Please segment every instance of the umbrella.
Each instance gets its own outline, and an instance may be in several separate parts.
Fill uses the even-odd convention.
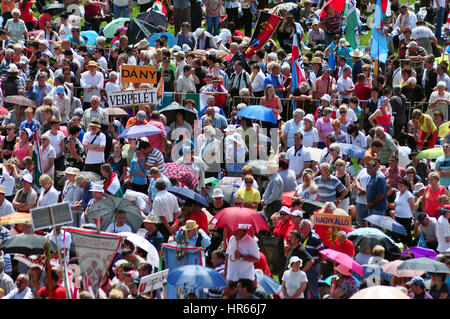
[[[194,111],[187,108],[181,105],[176,104],[172,104],[160,110],[160,114],[161,113],[165,115],[167,120],[167,124],[169,125],[174,122],[175,122],[176,118],[176,115],[177,111],[184,111],[184,120],[190,124],[193,124],[196,119],[197,119],[197,115]]]
[[[28,257],[22,254],[14,254],[14,259],[18,261],[23,263],[30,268],[36,266],[40,268],[42,271],[45,267],[45,257],[42,255],[32,255],[28,256]],[[57,263],[54,259],[51,259],[50,262],[51,265],[57,267],[60,265],[58,261]]]
[[[175,163],[176,162],[171,162],[169,163],[165,163],[164,166],[165,172],[165,176],[169,178],[173,177],[177,178],[177,180],[186,185],[189,188],[194,190],[198,183],[198,180],[194,173],[192,169],[181,164]]]
[[[130,24],[127,30],[127,34],[126,34],[129,40],[129,44],[135,44],[139,42],[140,40],[149,38],[151,35],[157,32],[157,27],[149,23],[139,19],[131,18]]]
[[[0,249],[6,254],[10,253],[15,254],[21,254],[26,256],[44,254],[45,250],[44,245],[49,242],[50,244],[50,251],[57,252],[56,245],[52,242],[51,242],[44,236],[33,234],[22,234],[15,236],[4,242],[0,245]]]
[[[367,217],[366,216],[365,220],[373,224],[399,234],[406,236],[407,234],[405,227],[393,219],[389,216],[372,215]]]
[[[174,268],[169,271],[167,278],[167,282],[172,285],[175,286],[193,289],[194,290],[203,288],[207,288],[211,289],[224,287],[227,286],[227,283],[222,275],[217,272],[213,269],[208,267],[196,265],[186,265]]]
[[[444,138],[450,131],[450,121],[447,122],[439,126],[438,136]]]
[[[34,101],[30,99],[20,95],[11,95],[3,98],[3,102],[5,103],[9,103],[21,106],[28,107],[36,107],[38,106],[37,102]]]
[[[249,208],[239,207],[229,207],[221,210],[217,213],[211,221],[215,228],[227,228],[234,232],[234,231],[239,229],[248,230],[252,230],[257,233],[263,230],[270,230],[263,216],[254,210]]]
[[[109,116],[118,117],[124,117],[129,116],[127,112],[123,109],[119,107],[109,107],[104,109],[108,114]]]
[[[381,266],[381,269],[386,273],[391,274],[397,277],[411,277],[422,276],[425,272],[426,271],[418,270],[412,270],[414,269],[408,270],[402,270],[398,269],[398,266],[404,263],[404,260],[397,259],[397,260],[392,261],[385,264]]]
[[[426,257],[417,258],[411,259],[405,261],[400,265],[398,267],[399,270],[422,270],[426,272],[437,273],[450,273],[450,268],[448,268],[446,264]]]
[[[172,47],[177,44],[177,38],[173,35],[168,32],[163,32],[165,33],[156,33],[147,39],[149,43],[150,46],[154,48],[156,39],[162,38],[160,37],[162,36],[166,36],[167,38],[167,45],[168,47]]]
[[[285,3],[279,4],[272,8],[270,8],[268,12],[272,14],[280,15],[280,11],[285,10],[289,12],[294,10],[297,9],[298,9],[298,7],[297,3],[289,2]]]
[[[413,247],[402,252],[402,255],[404,255],[408,253],[409,252],[413,253],[416,259],[417,258],[426,257],[434,260],[438,254],[434,251],[434,250],[417,246],[418,247]]]
[[[294,191],[284,192],[282,198],[282,205],[290,207],[292,202],[293,197],[297,197],[297,194],[295,189]]]
[[[43,11],[47,10],[64,9],[64,4],[62,3],[52,3],[48,5],[43,7],[42,9]]]
[[[90,171],[80,171],[79,175],[81,175],[87,178],[92,182],[98,182],[102,180],[102,176],[100,174]]]
[[[320,162],[320,158],[322,153],[322,150],[318,148],[309,147],[305,148],[310,152],[311,158],[311,160],[316,162]]]
[[[252,166],[254,171],[254,175],[264,176],[268,176],[267,167],[268,161],[259,159],[257,160],[250,160],[245,163],[247,165],[248,165]]]
[[[234,196],[237,191],[239,188],[239,186],[233,185],[218,185],[212,189],[209,190],[209,194],[211,197],[215,189],[222,189],[222,192],[224,196],[224,201],[228,203],[228,204],[232,204],[234,200]]]
[[[349,298],[352,299],[410,299],[410,297],[404,293],[399,289],[395,287],[385,286],[373,286],[371,287],[365,288],[359,291]]]
[[[305,199],[303,199],[303,204],[302,208],[306,213],[311,214],[320,209],[323,207],[324,203],[323,203],[316,201]]]
[[[99,35],[96,31],[92,30],[87,30],[89,31],[82,31],[81,34],[82,37],[87,39],[86,43],[88,47],[89,46],[92,46],[96,44],[96,41],[99,36]]]
[[[105,231],[110,224],[115,222],[115,218],[116,212],[120,210],[126,213],[125,219],[125,223],[130,226],[133,232],[137,232],[142,224],[143,219],[141,215],[141,212],[138,206],[127,199],[120,198],[108,196],[98,201],[93,203],[89,210],[89,214],[87,216],[87,223],[96,223],[92,220],[95,218],[100,218],[100,230]]]
[[[148,12],[143,12],[138,14],[136,18],[143,21],[153,25],[156,26],[162,26],[166,29],[168,25],[168,21],[167,16],[160,12],[154,11],[146,11]]]
[[[341,153],[350,157],[354,157],[359,159],[363,159],[365,154],[367,150],[356,145],[343,143],[338,143],[340,147]]]
[[[332,278],[336,278],[339,276],[337,275],[332,275],[328,277],[323,281],[328,285],[331,286],[331,282]],[[358,286],[360,286],[360,280],[359,280],[354,276],[352,276],[355,280]]]
[[[278,294],[281,290],[281,285],[274,279],[258,271],[255,272],[258,284],[262,286],[267,295]]]
[[[110,38],[111,40],[114,36],[114,33],[117,31],[118,27],[126,25],[125,24],[125,23],[130,21],[130,18],[117,18],[119,19],[114,19],[103,28],[103,34],[106,38]]]
[[[418,159],[435,159],[445,154],[442,147],[434,147],[434,148],[423,150],[418,153],[416,157]]]
[[[361,275],[362,276],[364,276],[364,271],[361,265],[345,253],[342,253],[332,249],[322,249],[324,250],[320,250],[320,253],[325,256],[331,260],[336,262],[345,266],[352,271]]]
[[[347,238],[352,241],[355,247],[368,247],[372,250],[376,245],[380,245],[384,247],[386,251],[391,251],[389,250],[396,248],[395,244],[392,239],[388,237],[376,235],[354,235],[348,236],[354,232],[353,230],[352,232],[351,232],[347,234]]]
[[[370,227],[361,227],[352,232],[347,234],[347,238],[350,239],[352,239],[350,237],[370,236],[378,236],[385,237],[393,243],[395,242],[386,234],[380,230],[376,228]]]
[[[196,202],[202,206],[207,207],[209,206],[209,203],[207,199],[194,191],[184,187],[174,186],[172,187],[167,188],[167,192],[168,191],[173,194],[184,199],[184,200],[189,199],[190,199]]]
[[[270,122],[276,125],[277,121],[273,112],[273,110],[267,107],[260,105],[249,105],[241,109],[237,114],[237,116],[241,116],[245,118],[264,121],[265,122]]]
[[[117,137],[120,138],[130,138],[135,137],[133,138],[145,137],[158,134],[162,134],[163,132],[161,129],[153,125],[149,124],[144,124],[146,125],[134,125],[127,128]]]
[[[9,112],[9,110],[8,109],[4,107],[0,107],[0,114],[5,115],[3,114],[8,114]]]
[[[24,223],[28,221],[31,221],[31,216],[29,213],[25,213],[15,212],[2,217],[0,217],[0,225],[11,225]]]
[[[342,13],[345,7],[346,2],[344,1],[328,0],[323,6],[321,11],[320,14],[320,19],[322,19],[327,15],[326,11],[326,7],[331,6],[335,9],[336,12],[341,13]]]
[[[134,244],[135,246],[139,247],[147,252],[147,261],[149,261],[154,267],[158,268],[159,266],[160,261],[158,252],[154,246],[153,244],[152,244],[147,240],[145,238],[134,233],[128,232],[120,232],[119,235],[123,235],[128,240]]]

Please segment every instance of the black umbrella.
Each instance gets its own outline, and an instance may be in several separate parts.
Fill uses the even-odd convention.
[[[215,189],[221,189],[224,196],[224,201],[231,205],[232,203],[233,205],[234,197],[235,193],[236,193],[240,186],[234,185],[225,184],[223,185],[218,185],[213,188],[210,189],[209,194],[211,197]]]
[[[44,236],[33,234],[21,234],[11,238],[0,245],[0,250],[7,254],[9,253],[14,254],[21,254],[26,256],[44,254],[45,251],[44,246],[49,240]],[[50,242],[50,249],[53,253],[57,251],[56,245],[52,242]]]
[[[168,21],[167,16],[162,13],[154,11],[149,11],[151,12],[143,12],[139,14],[138,13],[137,19],[141,20],[150,24],[154,26],[161,26],[165,28],[167,28],[168,24]]]
[[[184,114],[184,120],[190,124],[193,124],[194,122],[197,118],[197,114],[196,112],[178,104],[172,104],[160,110],[160,114],[161,113],[165,115],[167,120],[167,124],[169,125],[174,122],[175,122],[176,118],[176,113],[181,110]]]
[[[322,208],[324,204],[320,202],[306,199],[303,199],[303,204],[302,209],[307,213],[310,215],[314,213],[317,210]]]
[[[158,28],[151,24],[141,20],[132,18],[131,17],[129,26],[126,34],[129,40],[129,44],[135,44],[142,40],[142,39],[146,39],[150,37],[150,36],[158,31]]]
[[[167,191],[185,200],[189,199],[194,201],[201,205],[201,206],[208,207],[209,203],[207,199],[194,191],[184,187],[173,186],[168,188],[167,187]]]

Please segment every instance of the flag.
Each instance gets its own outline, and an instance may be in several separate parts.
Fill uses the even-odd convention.
[[[116,173],[112,172],[109,179],[104,182],[104,189],[114,196],[119,198],[123,197],[123,193],[119,179]]]
[[[342,13],[346,5],[346,0],[328,0],[324,5],[320,13],[320,19],[322,19],[327,15],[326,10],[326,9],[328,6],[332,6],[335,10],[336,12],[341,13]]]
[[[358,21],[356,9],[356,0],[348,0],[344,11],[347,18],[346,33],[346,38],[347,40],[350,44],[353,49],[357,49],[357,34],[359,32],[354,30],[357,29]]]
[[[377,0],[375,9],[374,22],[372,32],[371,57],[379,62],[386,63],[388,55],[388,49],[386,36],[383,31],[384,31],[384,24],[383,20],[386,16],[390,16],[391,12],[389,0]]]
[[[120,247],[123,238],[120,235],[109,233],[93,231],[71,227],[65,229],[71,233],[79,263],[81,275],[84,277],[85,290],[89,290],[96,299],[103,279],[107,276],[108,271]]]
[[[34,182],[38,189],[42,188],[41,187],[39,180],[40,177],[43,173],[43,162],[41,148],[40,142],[37,131],[36,130],[33,134],[33,150],[32,159],[34,163]]]
[[[158,104],[161,104],[163,100],[164,88],[164,70],[162,67],[160,79],[157,85],[157,89],[156,93],[158,102]]]
[[[64,261],[64,271],[63,276],[64,282],[64,286],[66,293],[67,299],[77,299],[75,298],[74,297],[74,288],[72,283],[72,279],[68,270],[68,266],[67,261]]]
[[[275,31],[276,31],[281,18],[280,16],[263,11],[260,11],[260,15],[258,19],[250,41],[248,47],[245,52],[245,58],[250,58],[257,50],[261,49],[272,36]]]
[[[373,28],[375,28],[379,29],[383,27],[384,27],[384,18],[391,16],[391,6],[389,0],[377,0],[376,3],[374,17],[374,23]]]
[[[168,15],[167,14],[166,6],[161,1],[157,0],[156,0],[153,5],[149,10],[149,11],[153,11],[163,13],[164,15]]]
[[[303,32],[301,25],[295,21],[295,26],[292,43],[292,59],[291,63],[292,67],[292,85],[291,90],[293,91],[298,88],[300,83],[305,82],[306,80],[304,69],[304,64],[301,49],[302,38]]]

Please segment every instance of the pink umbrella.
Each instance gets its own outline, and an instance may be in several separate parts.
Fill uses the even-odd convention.
[[[364,271],[361,265],[345,253],[342,253],[332,249],[324,249],[319,251],[321,252],[320,253],[331,260],[337,263],[341,264],[345,266],[350,270],[361,275],[362,276],[364,276]]]
[[[381,266],[382,270],[386,273],[392,274],[393,275],[397,277],[411,277],[422,276],[425,272],[426,271],[418,270],[399,270],[398,267],[400,265],[405,261],[403,260],[395,260]]]

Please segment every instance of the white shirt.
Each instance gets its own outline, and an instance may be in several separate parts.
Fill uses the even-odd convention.
[[[4,187],[5,189],[6,196],[11,196],[14,194],[15,184],[15,180],[14,176],[11,176],[6,169],[3,169],[3,174],[0,178],[0,185]]]
[[[281,280],[285,283],[286,291],[289,297],[295,295],[300,288],[303,283],[308,281],[306,274],[306,273],[300,270],[294,272],[290,269],[289,269],[285,271]],[[304,293],[303,293],[297,298],[299,299],[304,298]]]
[[[259,259],[259,248],[256,240],[247,234],[238,242],[234,235],[230,238],[227,249],[226,253],[228,257],[227,274],[227,280],[236,281],[240,279],[249,279],[253,281],[255,279],[254,264],[253,262],[244,261],[239,259],[235,260],[234,255],[237,248],[238,247],[241,254],[245,256],[249,255]]]
[[[61,150],[61,143],[65,138],[65,134],[60,131],[58,131],[56,135],[54,135],[50,132],[52,131],[47,131],[44,135],[48,136],[50,139],[50,144],[54,149],[56,153],[57,154],[61,153],[64,150]]]
[[[176,82],[176,91],[179,92],[185,93],[190,92],[196,92],[195,82],[193,77],[194,76],[190,75],[187,77],[186,77],[183,72],[179,77]]]
[[[432,1],[433,5],[433,8],[437,8],[437,4],[438,2],[441,8],[445,8],[445,5],[446,1],[444,0],[434,0]]]
[[[353,87],[354,87],[354,84],[352,80],[351,76],[345,78],[342,76],[338,79],[337,84],[337,88],[338,96],[339,100],[346,98],[348,99],[352,97],[352,93],[351,93],[348,95],[343,95],[340,93]]]
[[[302,143],[304,147],[313,147],[314,143],[318,143],[319,141],[319,137],[318,130],[314,127],[309,131],[308,132],[304,131],[303,127],[301,127],[298,131],[302,133],[303,135],[303,141]]]
[[[436,235],[438,241],[438,245],[437,249],[439,253],[449,252],[450,250],[450,242],[446,241],[445,237],[450,237],[450,228],[449,223],[447,218],[445,218],[445,215],[441,215],[437,220]]]
[[[413,29],[412,30],[411,35],[413,39],[418,39],[427,38],[431,39],[434,37],[434,33],[428,27],[424,26],[417,26]]]
[[[90,102],[93,95],[100,97],[100,89],[103,89],[104,85],[104,77],[102,73],[98,71],[97,70],[94,76],[92,76],[90,71],[85,71],[87,72],[82,73],[81,77],[80,82],[81,87],[85,89],[84,92],[83,102]],[[89,89],[94,86],[98,87],[96,88],[98,89],[92,89],[89,93],[87,89]]]
[[[412,217],[412,213],[411,208],[409,202],[408,203],[409,198],[414,198],[414,196],[408,190],[404,191],[402,195],[400,195],[400,191],[396,193],[396,197],[394,202],[396,206],[395,207],[395,216],[399,218],[410,218]]]
[[[361,189],[362,187],[365,191],[366,189],[366,187],[370,179],[370,175],[367,172],[367,170],[368,169],[364,168],[358,173],[357,178],[360,183]],[[366,195],[360,195],[358,194],[356,199],[356,203],[362,204],[365,205],[367,204]]]
[[[5,198],[0,206],[0,217],[6,216],[15,212],[15,210],[11,202],[9,201]]]
[[[58,191],[52,186],[48,191],[48,192],[44,194],[44,191],[41,192],[38,199],[37,205],[38,207],[42,207],[52,205],[58,203],[58,199],[60,192]]]
[[[361,131],[358,131],[358,134],[356,138],[355,138],[351,135],[346,133],[346,143],[349,144],[355,145],[365,149],[367,148],[367,144],[366,137]]]
[[[112,92],[116,92],[121,90],[120,89],[119,86],[115,83],[110,81],[105,85],[105,89],[107,96]],[[109,107],[111,107],[110,105]]]
[[[166,217],[168,223],[174,222],[174,214],[180,211],[177,199],[174,195],[165,190],[157,192],[157,193],[153,202],[153,206],[152,213],[156,216],[160,223],[162,223],[160,217]]]
[[[32,290],[30,287],[26,287],[22,292],[19,292],[19,290],[16,286],[14,289],[10,291],[7,295],[0,299],[33,299],[34,297]]]
[[[260,70],[256,75],[253,80],[251,85],[252,87],[252,91],[255,92],[260,92],[264,91],[264,83],[265,77],[264,73]]]
[[[106,146],[106,137],[103,133],[99,133],[99,134],[96,139],[94,136],[93,136],[91,131],[89,131],[84,134],[83,139],[83,143],[86,142],[90,144],[105,146]],[[85,163],[88,164],[96,164],[103,163],[105,162],[104,158],[104,154],[103,150],[102,152],[92,150],[88,150],[87,153]],[[95,140],[92,144],[93,139],[95,138]]]
[[[60,250],[65,249],[70,250],[72,239],[70,232],[62,230],[61,228],[61,230],[57,238],[59,247]],[[56,242],[53,230],[46,236],[46,237],[52,242],[56,244]],[[68,252],[65,257],[65,258],[68,263],[70,255]]]
[[[117,226],[117,224],[115,223],[111,223],[107,228],[105,231],[106,232],[113,233],[128,232],[132,232],[132,230],[130,226],[125,223],[125,224],[121,226]]]
[[[46,168],[48,164],[50,159],[56,159],[56,152],[52,145],[48,145],[46,149],[44,150],[43,150],[41,145],[42,159],[42,165],[44,169]],[[45,172],[51,177],[54,178],[54,164],[53,164],[49,171]]]
[[[400,67],[395,70],[394,70],[393,74],[392,87],[400,86],[400,84],[402,81],[403,80],[402,75],[401,69]]]
[[[72,24],[68,24],[67,26],[63,25],[61,25],[59,31],[59,35],[62,41],[63,40],[67,38],[67,37],[71,35]]]
[[[147,213],[151,212],[150,211],[150,205],[148,199],[148,195],[141,192],[134,191],[130,189],[127,189],[123,196],[124,199],[128,199],[135,198],[136,200],[136,204],[139,208]]]
[[[310,152],[305,148],[307,147],[302,146],[300,150],[295,151],[295,146],[292,147],[287,150],[285,158],[289,161],[289,169],[291,169],[296,173],[294,174],[299,175],[301,173],[304,168],[304,162],[310,162],[311,160],[311,156]]]

